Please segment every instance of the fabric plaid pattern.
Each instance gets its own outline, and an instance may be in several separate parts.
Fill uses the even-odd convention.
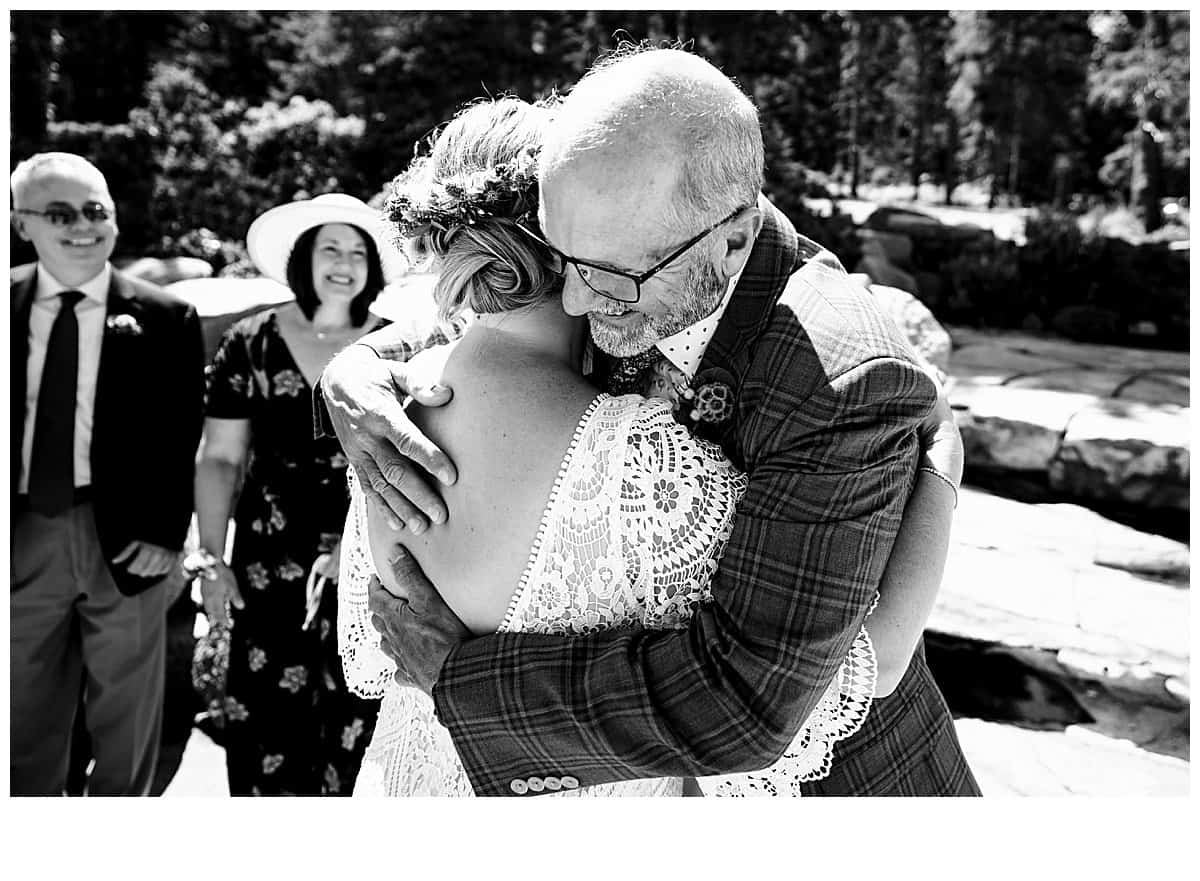
[[[471,640],[451,652],[433,694],[439,718],[448,728],[478,795],[508,795],[513,780],[546,775],[573,775],[583,785],[640,777],[689,776],[764,768],[780,755],[829,682],[867,614],[898,528],[919,453],[915,428],[934,403],[936,390],[893,323],[879,312],[868,292],[851,282],[834,257],[803,237],[763,199],[766,224],[700,368],[726,370],[736,381],[735,413],[720,439],[728,455],[750,474],[750,485],[712,587],[713,598],[683,631],[611,631],[572,638],[526,634],[498,634]],[[811,787],[813,794],[969,794],[976,790],[959,749],[948,712],[919,652],[897,692],[876,703],[863,729],[838,750],[830,777]]]

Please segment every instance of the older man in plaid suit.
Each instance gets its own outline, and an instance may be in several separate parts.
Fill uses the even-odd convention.
[[[407,681],[431,693],[478,795],[531,792],[525,781],[570,776],[583,785],[644,777],[704,775],[765,768],[783,752],[834,676],[873,602],[913,480],[918,447],[916,428],[935,402],[936,389],[896,329],[832,255],[801,235],[759,194],[762,178],[762,144],[753,107],[728,79],[697,57],[673,50],[653,50],[619,58],[586,76],[568,98],[542,159],[542,217],[546,238],[567,265],[563,303],[569,314],[588,314],[600,373],[614,390],[638,370],[628,358],[651,348],[685,372],[734,393],[731,411],[699,424],[751,478],[727,549],[712,583],[713,602],[697,611],[687,630],[609,631],[574,638],[504,633],[471,640],[408,560],[397,564],[411,588],[409,605],[381,593],[371,599],[386,646]],[[876,701],[863,728],[838,747],[831,772],[804,791],[830,795],[978,795],[954,732],[952,720],[919,646],[893,694]],[[395,447],[435,475],[451,467],[392,407],[379,420],[362,417],[403,374],[387,358],[412,352],[384,332],[332,364],[322,383],[334,427],[365,482],[417,532],[425,527],[417,510],[444,511]],[[672,266],[684,229],[708,256]],[[380,424],[393,425],[390,439],[374,437]]]

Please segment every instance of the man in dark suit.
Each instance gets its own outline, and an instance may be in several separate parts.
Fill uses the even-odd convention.
[[[895,326],[830,253],[799,234],[761,195],[763,148],[754,107],[721,72],[687,52],[654,50],[615,61],[580,81],[560,110],[541,156],[541,229],[564,271],[563,309],[589,318],[592,341],[601,352],[599,374],[613,393],[631,390],[619,381],[646,350],[675,364],[691,381],[722,387],[733,403],[721,421],[699,426],[749,476],[749,486],[706,602],[682,631],[616,630],[567,638],[498,633],[471,639],[413,566],[401,563],[396,572],[410,602],[375,589],[370,600],[385,651],[398,662],[398,679],[430,693],[478,795],[508,795],[545,791],[544,780],[570,777],[581,786],[644,777],[712,775],[765,768],[780,756],[826,690],[872,606],[913,483],[922,480],[949,505],[956,477],[917,467],[918,427],[938,392]],[[803,786],[806,795],[978,795],[945,703],[917,646],[895,690],[875,701],[862,728],[837,746],[828,775]],[[394,387],[418,391],[390,360],[410,352],[379,331],[333,361],[321,384],[332,422],[365,486],[410,528],[424,529],[415,507],[430,511],[414,462],[434,474],[447,464],[397,411]]]
[[[81,689],[95,763],[87,784],[90,795],[143,795],[149,791],[158,754],[164,689],[166,594],[161,579],[177,564],[192,510],[193,466],[203,415],[203,342],[196,310],[156,287],[123,275],[108,263],[118,235],[115,206],[102,173],[81,156],[46,152],[20,163],[11,176],[14,228],[36,250],[38,262],[11,270],[11,501],[12,575],[10,603],[11,789],[13,795],[59,795],[66,784],[71,732]]]

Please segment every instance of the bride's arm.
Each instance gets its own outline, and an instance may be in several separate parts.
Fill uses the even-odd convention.
[[[961,481],[963,462],[962,442],[948,402],[943,391],[934,410],[922,425],[922,468],[932,468],[949,480],[953,485],[926,470],[919,471],[880,584],[878,605],[865,624],[875,651],[878,668],[876,698],[886,697],[894,691],[907,669],[935,602],[947,559],[953,512],[957,497],[955,489]]]

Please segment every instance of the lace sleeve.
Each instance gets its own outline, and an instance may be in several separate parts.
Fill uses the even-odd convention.
[[[370,622],[370,614],[367,606],[369,581],[375,573],[368,540],[366,498],[358,484],[354,468],[348,470],[350,504],[342,540],[338,587],[338,650],[341,655],[345,679],[351,691],[364,698],[381,698],[396,665],[379,649],[379,635]]]
[[[684,627],[698,604],[711,600],[710,581],[733,529],[736,506],[746,489],[747,477],[732,466],[718,446],[692,436],[672,419],[668,404],[648,399],[630,426],[622,488],[623,542],[638,595],[644,595],[643,625],[657,629]],[[701,777],[698,781],[704,794],[714,796],[798,796],[803,783],[825,778],[832,767],[834,745],[860,730],[874,697],[877,668],[873,647],[865,627],[861,629],[839,671],[781,759],[762,771]]]

